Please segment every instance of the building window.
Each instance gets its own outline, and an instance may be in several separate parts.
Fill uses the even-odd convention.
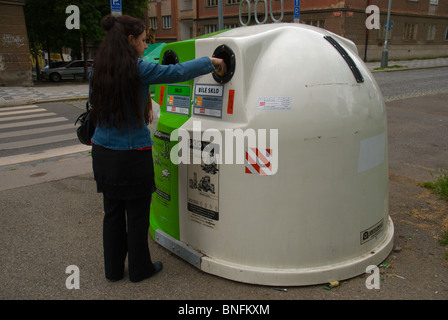
[[[205,25],[205,34],[207,34],[212,33],[217,31],[217,26],[215,25]]]
[[[193,10],[193,0],[180,0],[179,3],[180,12],[181,11],[189,11]]]
[[[239,4],[240,2],[240,0],[226,0],[226,4],[228,5]]]
[[[325,20],[307,20],[309,21],[305,21],[305,25],[306,24],[314,26],[325,29]]]
[[[430,0],[430,5],[438,5],[438,0]]]
[[[445,41],[448,41],[448,27],[446,28],[445,37]]]
[[[157,17],[150,17],[149,20],[149,27],[153,29],[153,30],[157,30],[158,28],[158,24]]]
[[[436,29],[436,25],[434,24],[430,24],[429,26],[428,24],[427,40],[434,40],[435,38]]]
[[[413,24],[405,23],[405,29],[404,40],[416,40],[417,36],[417,24]]]
[[[213,7],[218,5],[218,0],[206,0],[206,7]]]
[[[239,26],[239,24],[225,24],[224,27],[224,29],[231,29],[238,28]]]
[[[171,16],[163,16],[162,19],[163,24],[162,27],[164,29],[170,29],[172,27],[171,22]]]

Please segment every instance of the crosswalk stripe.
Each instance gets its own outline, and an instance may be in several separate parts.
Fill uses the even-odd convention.
[[[34,161],[71,154],[91,150],[91,146],[82,145],[81,144],[76,145],[58,148],[53,149],[45,150],[39,153],[35,153],[21,154],[13,156],[9,156],[0,158],[0,166],[4,166],[14,164]]]
[[[28,129],[16,131],[1,133],[0,134],[0,139],[17,137],[21,136],[32,135],[50,132],[54,132],[59,131],[73,129],[75,132],[76,128],[73,124],[66,124],[64,125],[63,125],[47,127],[31,129]]]
[[[49,110],[38,108],[40,109],[19,110],[17,111],[12,111],[0,112],[0,116],[6,116],[13,115],[24,114],[35,113],[42,112],[46,112]]]
[[[21,141],[12,142],[0,144],[0,150],[7,150],[14,149],[23,148],[40,145],[72,140],[77,138],[75,131],[74,133],[59,135],[55,135],[43,138],[29,139]]]
[[[57,122],[68,121],[68,119],[64,117],[57,117],[55,118],[43,119],[39,120],[25,121],[16,123],[0,124],[0,129],[14,128],[17,127],[31,126],[35,125],[44,124],[54,123]]]
[[[47,113],[45,113],[29,115],[25,115],[12,117],[5,117],[0,118],[0,122],[3,122],[15,120],[21,120],[26,119],[43,117],[48,116],[53,116],[58,114],[51,112]]]
[[[29,105],[25,106],[9,107],[4,107],[0,108],[0,114],[2,114],[2,112],[9,111],[14,111],[18,110],[29,109],[38,108],[38,106],[36,105]]]
[[[9,155],[4,157],[0,157],[0,166],[3,166],[35,161],[78,153],[91,150],[91,146],[82,145],[77,142],[76,127],[71,123],[66,123],[70,120],[64,117],[60,117],[55,113],[49,111],[36,105],[0,108],[0,130],[7,129],[0,133],[0,150],[21,150],[18,152],[26,152],[15,155]],[[54,143],[61,142],[73,143],[73,145],[68,145],[58,148],[54,148]],[[30,152],[26,148],[42,145],[38,151]],[[47,148],[53,145],[53,149],[42,150],[42,148]],[[11,141],[11,138],[18,138],[17,141]],[[40,138],[35,136],[41,134]]]

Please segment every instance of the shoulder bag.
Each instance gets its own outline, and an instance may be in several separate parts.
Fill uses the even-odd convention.
[[[90,96],[91,90],[90,79],[89,81],[89,95],[88,100],[86,103],[86,111],[81,114],[77,119],[75,122],[75,127],[79,120],[80,124],[80,125],[77,129],[77,134],[79,141],[83,144],[87,145],[91,145],[91,139],[95,131],[95,127],[91,121],[90,118],[90,113],[92,109],[92,107],[90,104]]]

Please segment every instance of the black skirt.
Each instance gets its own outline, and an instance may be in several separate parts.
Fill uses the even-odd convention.
[[[104,194],[110,198],[121,199],[132,199],[149,196],[155,191],[154,170],[153,163],[152,150],[111,150],[98,145],[93,145],[92,149],[93,169],[94,175],[97,185],[97,191]]]

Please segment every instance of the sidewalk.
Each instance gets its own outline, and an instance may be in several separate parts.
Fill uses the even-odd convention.
[[[88,83],[61,82],[61,83],[44,82],[42,83],[38,83],[33,87],[0,87],[0,107],[5,106],[9,106],[26,105],[45,102],[61,101],[70,100],[87,99],[88,93]]]
[[[392,71],[397,71],[415,69],[440,68],[438,67],[448,67],[448,58],[438,58],[434,59],[428,59],[406,60],[388,60],[388,68],[384,70],[374,70],[381,67],[381,61],[375,62],[367,62],[366,65],[371,72]],[[400,68],[390,68],[394,66],[400,66]]]
[[[0,87],[0,107],[5,106],[10,106],[32,104],[46,102],[70,100],[87,99],[88,93],[88,83],[61,82],[61,83],[44,82],[36,84],[34,87]],[[397,71],[415,69],[433,68],[444,67],[448,67],[448,58],[439,58],[435,59],[414,60],[396,61],[389,61],[387,66],[391,67],[395,65],[402,66],[402,68],[391,68],[384,70],[374,70],[381,67],[381,62],[369,62],[365,64],[371,72],[390,71]]]

